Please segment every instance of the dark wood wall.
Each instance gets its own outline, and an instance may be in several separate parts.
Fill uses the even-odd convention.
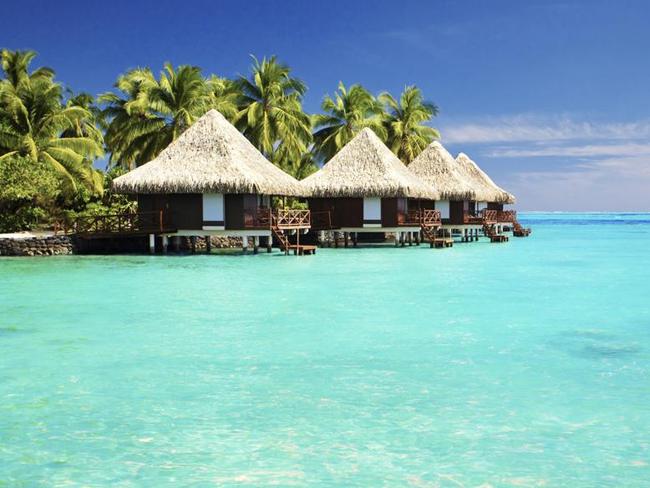
[[[402,224],[405,220],[405,216],[408,211],[408,202],[406,198],[382,198],[381,207],[382,227],[394,227]]]
[[[501,203],[492,202],[488,202],[488,204],[487,208],[491,210],[503,211],[504,205]]]
[[[137,197],[139,210],[145,212],[163,210],[168,223],[172,228],[187,230],[201,230],[204,224],[203,219],[203,199],[202,194],[139,194]],[[238,230],[244,229],[244,216],[247,211],[254,213],[258,205],[258,196],[254,194],[225,194],[224,199],[225,229]],[[206,223],[206,225],[216,225],[213,223]]]
[[[146,212],[158,211],[163,210],[165,222],[171,227],[178,229],[201,229],[203,224],[202,217],[202,194],[139,194],[137,197],[139,211]]]
[[[448,223],[453,224],[463,224],[464,220],[464,213],[468,202],[464,201],[449,201],[449,216]]]
[[[245,215],[247,212],[253,215],[255,213],[258,206],[258,195],[254,194],[226,194],[224,200],[225,228],[232,230],[240,230],[245,228]]]
[[[308,198],[308,204],[309,208],[312,212],[329,211],[331,218],[333,228],[348,227],[363,227],[363,198]]]

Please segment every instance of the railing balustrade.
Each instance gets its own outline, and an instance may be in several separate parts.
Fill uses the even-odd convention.
[[[244,224],[245,228],[263,229],[268,229],[273,225],[280,228],[310,227],[310,210],[280,209],[273,209],[260,207],[253,210],[245,211],[244,218]]]
[[[156,211],[118,214],[107,214],[92,216],[77,217],[73,222],[72,226],[64,228],[64,232],[70,232],[78,234],[117,234],[127,232],[162,232],[167,228],[168,214],[163,212],[163,210]]]

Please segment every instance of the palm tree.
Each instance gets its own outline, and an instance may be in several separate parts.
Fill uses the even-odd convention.
[[[218,99],[214,82],[207,83],[198,67],[183,65],[175,69],[170,63],[166,63],[157,80],[150,69],[137,68],[119,77],[115,87],[123,94],[108,93],[101,95],[100,99],[105,105],[104,115],[109,121],[105,139],[111,153],[109,167],[121,166],[128,169],[145,163],[153,159],[165,148],[211,108],[227,102]],[[234,114],[234,104],[229,110]]]
[[[381,139],[385,139],[386,133],[382,118],[384,114],[382,104],[359,84],[351,85],[348,90],[343,83],[339,82],[338,89],[333,98],[327,95],[320,106],[325,114],[318,114],[313,117],[313,123],[316,130],[314,134],[314,150],[317,158],[326,161],[332,157],[364,128],[371,128]]]
[[[0,80],[0,159],[21,156],[35,164],[44,164],[54,170],[67,184],[67,188],[76,190],[78,182],[98,193],[102,192],[101,174],[93,168],[92,161],[103,155],[101,133],[98,140],[76,130],[91,123],[92,117],[89,111],[79,106],[62,106],[62,87],[53,81],[53,71],[41,68],[30,74],[28,68],[36,53],[30,52],[16,52],[2,51],[2,62],[4,79]]]
[[[227,78],[211,75],[206,81],[212,98],[211,107],[218,111],[231,122],[234,120],[238,113],[238,108],[242,101],[242,95],[236,82]]]
[[[379,96],[380,101],[387,107],[387,113],[384,122],[387,132],[387,144],[390,148],[405,164],[409,164],[428,144],[441,136],[437,130],[423,124],[439,113],[436,104],[424,101],[420,89],[414,86],[407,86],[401,95],[399,102],[386,92]]]
[[[312,138],[310,117],[302,110],[302,98],[306,90],[305,84],[300,80],[291,76],[289,67],[278,62],[275,55],[268,59],[264,58],[260,61],[253,57],[252,75],[248,78],[241,75],[236,84],[241,91],[241,108],[235,119],[236,125],[253,144],[266,156],[277,163],[288,158],[299,160],[306,152]]]
[[[88,111],[89,117],[79,120],[74,129],[68,130],[63,133],[63,137],[84,136],[92,138],[100,145],[104,144],[102,130],[106,130],[107,126],[106,122],[103,116],[102,110],[96,105],[94,97],[87,93],[82,92],[75,95],[69,92],[69,96],[66,102],[66,107],[80,107]]]
[[[12,51],[5,49],[1,51],[1,58],[2,70],[5,77],[6,81],[16,88],[22,83],[28,83],[32,80],[44,78],[49,79],[53,79],[54,73],[52,69],[45,67],[39,68],[29,73],[29,66],[37,54],[35,51]]]

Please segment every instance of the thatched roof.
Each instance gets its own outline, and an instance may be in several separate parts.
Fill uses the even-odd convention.
[[[477,190],[476,197],[476,201],[487,202],[494,202],[510,204],[515,202],[515,197],[495,184],[491,178],[472,160],[464,153],[459,153],[456,160],[459,165],[465,173],[467,178],[471,179],[474,183]]]
[[[210,110],[165,149],[153,160],[124,175],[113,180],[113,188],[116,192],[127,193],[202,193],[207,192],[230,193],[254,193],[296,196],[307,196],[304,189],[297,180],[268,161],[247,139],[216,110]]]
[[[439,193],[432,187],[424,183],[407,168],[381,141],[371,129],[365,128],[347,144],[328,162],[320,170],[301,181],[309,193],[316,197],[401,197],[437,199]]]
[[[475,200],[476,194],[472,181],[467,178],[451,154],[438,142],[438,141],[434,141],[426,148],[409,164],[408,168],[422,180],[438,190],[441,200]]]

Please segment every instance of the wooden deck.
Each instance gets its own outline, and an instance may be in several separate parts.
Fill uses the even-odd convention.
[[[490,236],[490,241],[493,243],[508,242],[509,240],[508,236],[503,234],[497,234]]]
[[[430,245],[433,249],[433,247],[438,248],[445,248],[452,247],[454,242],[452,238],[450,237],[437,237],[432,241],[431,240]]]
[[[293,251],[294,255],[311,255],[316,253],[317,247],[316,245],[289,244],[288,249]]]

